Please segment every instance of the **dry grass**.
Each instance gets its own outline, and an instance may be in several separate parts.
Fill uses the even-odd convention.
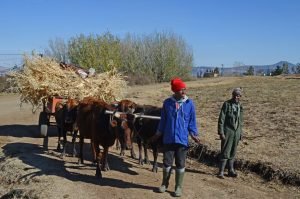
[[[59,63],[47,57],[43,58],[38,56],[25,56],[24,58],[25,66],[21,71],[13,72],[9,75],[12,87],[11,90],[15,90],[21,94],[21,103],[31,103],[34,111],[41,106],[44,100],[47,101],[49,97],[58,96],[78,99],[82,99],[85,97],[93,97],[101,99],[107,102],[115,101],[123,97],[127,88],[127,83],[122,75],[116,71],[116,69],[112,66],[112,70],[105,73],[97,74],[94,76],[83,79],[74,70],[74,68],[62,68]]]
[[[212,149],[219,149],[220,141],[216,140],[217,136],[217,125],[218,115],[223,102],[231,97],[231,90],[235,87],[243,87],[243,92],[242,103],[244,107],[244,138],[239,147],[238,157],[243,159],[255,161],[260,160],[264,162],[268,162],[275,166],[279,166],[285,170],[300,172],[300,161],[299,157],[300,151],[300,84],[299,80],[273,77],[243,77],[245,78],[216,79],[214,85],[214,80],[210,80],[199,82],[199,88],[194,88],[190,89],[190,97],[193,98],[196,104],[199,121],[201,125],[200,132],[203,132],[203,139]]]

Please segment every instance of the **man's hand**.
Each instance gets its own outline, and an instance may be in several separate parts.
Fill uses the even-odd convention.
[[[219,135],[221,140],[225,140],[226,138],[224,133],[222,133]]]
[[[196,143],[200,144],[200,140],[199,136],[196,136],[191,134],[191,137]]]

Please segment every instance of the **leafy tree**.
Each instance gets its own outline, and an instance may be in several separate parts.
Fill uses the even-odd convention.
[[[147,78],[151,77],[154,81],[158,82],[169,81],[172,77],[177,76],[184,78],[188,78],[193,62],[193,57],[192,53],[185,42],[182,38],[172,33],[155,33],[140,37],[128,34],[125,39],[121,42],[122,44],[121,52],[122,56],[122,69],[127,72],[138,74],[144,73]]]
[[[292,66],[291,68],[291,72],[292,74],[296,74],[296,70],[295,66]]]
[[[288,65],[287,63],[284,63],[282,67],[282,73],[285,74],[289,74],[289,70]]]
[[[253,76],[254,74],[254,67],[252,66],[250,66],[245,74],[246,75]]]
[[[85,68],[94,67],[97,71],[102,72],[109,70],[112,65],[117,68],[119,68],[121,63],[121,58],[120,49],[121,47],[119,39],[108,32],[107,32],[99,37],[99,35],[93,36],[95,35],[84,36],[82,33],[80,36],[71,38],[68,45],[69,47],[69,56],[72,63],[77,64]]]
[[[216,74],[219,74],[219,68],[217,66],[214,70],[215,75]]]
[[[296,67],[296,73],[299,74],[300,72],[300,63],[298,63]]]
[[[193,54],[191,49],[181,37],[171,32],[156,32],[149,35],[137,36],[129,34],[122,40],[108,32],[107,32],[102,35],[90,35],[86,36],[82,34],[70,39],[67,46],[60,40],[49,42],[50,50],[48,50],[49,54],[60,61],[67,61],[87,69],[91,67],[95,68],[99,72],[109,71],[112,65],[127,75],[134,81],[138,81],[142,79],[148,79],[144,82],[158,82],[169,81],[173,76],[178,76],[184,79],[188,79],[193,65]],[[66,50],[62,51],[60,46],[64,46]],[[64,54],[66,58],[60,59],[63,57],[61,52],[65,52]],[[134,80],[135,76],[138,79]]]
[[[283,71],[281,67],[279,66],[277,66],[275,70],[272,72],[272,76],[274,76],[281,75]]]

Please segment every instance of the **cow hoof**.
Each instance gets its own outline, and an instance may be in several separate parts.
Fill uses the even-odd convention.
[[[65,155],[66,154],[62,153],[58,156],[62,159],[64,159]]]
[[[104,171],[109,171],[111,169],[109,167],[105,167],[100,170]]]
[[[100,166],[101,171],[107,171],[107,167],[103,165]]]
[[[78,165],[83,165],[85,163],[79,159],[78,161]]]
[[[148,159],[144,159],[144,163],[147,164],[151,164],[151,163]]]
[[[95,174],[96,178],[101,179],[102,178],[102,174],[101,171],[96,170],[96,176]]]
[[[144,164],[143,160],[139,159],[139,165],[143,165]]]
[[[131,154],[131,158],[136,159],[137,159],[136,155],[135,154]]]
[[[157,173],[158,172],[158,168],[157,167],[153,167],[152,169],[152,173],[153,172]]]
[[[77,156],[77,151],[75,150],[73,150],[72,156],[75,157]]]

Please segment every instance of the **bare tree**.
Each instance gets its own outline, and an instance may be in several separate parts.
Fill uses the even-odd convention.
[[[68,47],[64,40],[65,39],[59,38],[55,38],[54,40],[50,39],[48,43],[49,47],[47,49],[46,48],[44,53],[46,57],[47,56],[55,58],[57,61],[62,62],[68,63],[69,61],[68,51]]]

